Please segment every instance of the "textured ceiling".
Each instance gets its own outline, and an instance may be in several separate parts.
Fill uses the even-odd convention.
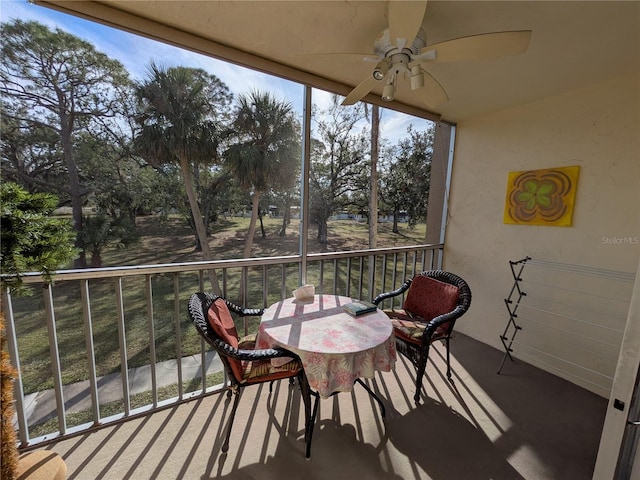
[[[640,1],[570,1],[497,1],[429,1],[422,27],[427,31],[427,43],[431,44],[458,37],[505,30],[533,30],[532,39],[526,54],[489,61],[433,64],[427,69],[446,90],[451,99],[436,106],[426,105],[421,97],[408,88],[399,88],[395,98],[398,102],[439,113],[445,120],[457,122],[511,106],[529,102],[617,77],[640,71]],[[101,4],[90,16],[135,31],[135,25],[108,12],[112,8],[266,59],[349,86],[356,86],[373,69],[370,63],[345,63],[312,56],[316,53],[372,53],[374,39],[387,25],[387,1],[142,1],[122,0],[102,2],[52,2],[71,10],[83,10],[87,16],[87,5]]]

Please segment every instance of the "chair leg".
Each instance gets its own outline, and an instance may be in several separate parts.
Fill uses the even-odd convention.
[[[414,400],[417,407],[420,402],[420,396],[422,384],[422,380],[425,372],[428,359],[429,345],[427,345],[426,349],[422,352],[419,353],[419,361],[417,366],[416,381],[416,392],[414,396]]]
[[[446,349],[446,353],[447,371],[446,376],[451,383],[452,379],[450,361],[450,338],[447,336],[445,340]]]
[[[423,365],[421,361],[421,364],[418,369],[415,383],[416,385],[416,391],[414,396],[414,400],[417,407],[418,406],[420,402],[420,392],[422,385],[422,377],[423,377],[426,365]]]
[[[272,380],[269,384],[269,394],[273,393],[272,392],[273,385],[275,381],[276,380]],[[296,377],[290,377],[289,380],[289,385],[294,385],[295,381],[294,378]]]
[[[228,422],[227,430],[224,443],[223,443],[221,451],[226,454],[228,450],[229,446],[229,441],[232,428],[237,408],[239,402],[240,394],[240,390],[233,392],[235,396],[234,401]]]

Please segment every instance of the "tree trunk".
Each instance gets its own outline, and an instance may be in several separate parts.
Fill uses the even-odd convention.
[[[266,235],[263,222],[263,216],[261,211],[258,207],[258,215],[260,223],[261,233],[263,239],[266,238]]]
[[[191,172],[188,160],[184,154],[181,154],[179,159],[184,183],[192,214],[197,234],[201,244],[204,260],[213,260],[206,232],[193,183]],[[215,269],[210,269],[208,272],[213,292],[217,295],[221,295],[221,291],[216,277]]]
[[[136,209],[129,209],[128,214],[128,218],[131,224],[134,228],[134,230],[137,226],[137,222]]]
[[[317,240],[318,240],[320,244],[326,245],[328,240],[328,230],[327,219],[325,218],[319,218],[318,221],[318,231]]]
[[[249,228],[245,242],[244,250],[243,254],[243,258],[250,258],[253,241],[255,233],[258,214],[260,196],[260,192],[254,192],[252,199],[252,212],[250,221]]]
[[[101,250],[99,249],[93,249],[91,253],[91,267],[94,268],[98,268],[102,267],[102,263]]]
[[[256,227],[259,207],[260,193],[255,191],[252,198],[252,210],[249,227],[244,247],[243,258],[250,258]],[[241,276],[239,297],[241,300],[243,305],[246,304],[245,292],[247,283],[246,271],[243,267]]]
[[[279,237],[284,237],[286,234],[286,228],[287,226],[290,222],[290,209],[289,198],[285,203],[283,214],[283,221],[281,229],[279,233]]]
[[[71,124],[72,120],[65,115],[61,115],[60,121],[61,123],[61,132],[60,132],[64,158],[68,170],[70,193],[72,209],[73,225],[77,235],[76,238],[75,247],[79,249],[79,256],[74,262],[75,268],[86,268],[87,264],[86,259],[86,251],[81,242],[80,235],[83,229],[82,200],[78,170],[73,154],[72,139],[72,129]]]
[[[394,209],[393,214],[393,227],[392,232],[397,234],[398,232],[399,234],[398,223],[398,219],[399,213],[398,209]]]

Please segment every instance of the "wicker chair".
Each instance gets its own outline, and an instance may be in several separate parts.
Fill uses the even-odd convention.
[[[191,295],[188,307],[190,317],[200,335],[216,350],[223,364],[230,382],[227,396],[235,395],[224,442],[221,451],[227,453],[229,446],[229,440],[238,403],[241,389],[247,386],[270,382],[269,392],[274,381],[285,378],[298,379],[305,410],[305,428],[306,458],[310,458],[310,454],[314,420],[311,414],[311,397],[312,393],[300,360],[293,352],[278,348],[255,350],[255,338],[239,339],[230,311],[242,316],[258,316],[263,313],[263,309],[245,309],[217,296],[201,292]],[[294,359],[282,365],[273,365],[270,359],[289,357]]]
[[[471,292],[467,283],[457,275],[439,269],[423,272],[404,282],[401,287],[393,291],[380,294],[372,302],[377,305],[385,300],[407,292],[401,309],[384,309],[393,322],[397,350],[411,361],[417,369],[415,403],[419,403],[421,386],[427,363],[430,346],[435,340],[442,340],[446,346],[447,377],[451,382],[450,351],[450,341],[455,322],[468,310],[471,302]]]

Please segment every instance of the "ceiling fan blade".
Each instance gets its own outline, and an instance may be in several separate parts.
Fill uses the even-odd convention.
[[[530,41],[532,30],[524,30],[522,31],[513,31],[497,32],[463,37],[427,46],[423,48],[421,53],[425,53],[433,50],[437,52],[434,62],[442,63],[447,62],[465,61],[488,60],[499,58],[504,56],[521,54],[527,50]]]
[[[346,96],[341,105],[346,106],[355,104],[368,94],[373,88],[383,82],[378,80],[377,80],[370,74]]]
[[[359,63],[363,62],[368,63],[377,63],[382,59],[378,56],[370,53],[319,53],[317,54],[306,54],[303,56],[323,61],[327,61],[345,63]]]
[[[389,38],[391,43],[401,49],[412,43],[422,25],[426,9],[427,1],[406,1],[390,0],[388,5],[389,15]]]
[[[430,99],[429,105],[436,106],[443,102],[448,101],[449,97],[445,90],[435,77],[433,77],[430,73],[423,69],[421,70],[424,75],[424,84],[423,91],[425,96]]]

